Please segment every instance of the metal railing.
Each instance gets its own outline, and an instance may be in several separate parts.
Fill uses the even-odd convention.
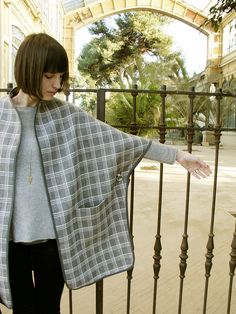
[[[222,126],[222,105],[224,100],[228,98],[235,100],[236,95],[222,92],[221,90],[214,93],[200,92],[196,92],[193,88],[189,91],[179,91],[167,90],[164,85],[161,90],[139,90],[136,85],[133,89],[71,89],[66,97],[68,101],[72,94],[72,101],[74,102],[77,96],[86,93],[93,93],[96,97],[97,103],[96,114],[98,119],[106,122],[106,96],[109,91],[109,98],[113,94],[122,93],[131,95],[133,108],[132,119],[130,125],[113,125],[116,127],[129,130],[133,134],[137,134],[138,130],[143,129],[154,129],[158,131],[160,142],[165,144],[167,132],[174,130],[182,130],[185,134],[185,143],[187,151],[192,153],[194,142],[194,134],[198,131],[211,131],[214,138],[214,142],[212,147],[214,150],[214,166],[210,220],[206,247],[204,267],[205,269],[205,280],[203,296],[202,308],[198,313],[207,313],[207,309],[209,292],[209,283],[212,272],[215,245],[214,240],[215,235],[214,232],[215,225],[216,207],[220,142],[222,131],[227,131],[236,132],[235,121],[235,104],[232,111],[234,115],[234,123],[233,127],[226,127]],[[153,283],[152,314],[159,313],[163,313],[158,307],[158,283],[160,276],[162,253],[162,228],[163,204],[162,200],[163,194],[164,168],[163,164],[160,164],[159,173],[159,183],[156,234],[154,235],[155,241],[154,245],[153,268]],[[191,180],[191,175],[187,172],[184,216],[182,240],[180,247],[179,264],[179,281],[178,304],[175,313],[183,313],[184,285],[188,263],[189,247],[188,235],[189,221]],[[138,97],[142,94],[157,94],[161,97],[160,110],[160,116],[158,125],[137,125],[137,108],[139,100]],[[169,126],[166,116],[167,97],[188,97],[186,109],[186,125]],[[202,127],[196,126],[194,119],[195,112],[194,105],[198,97],[214,98],[214,124],[204,125]],[[225,294],[227,298],[225,313],[234,313],[231,308],[233,296],[233,280],[235,272],[236,262],[236,225],[235,225],[229,261],[229,287]],[[135,172],[131,175],[130,190],[129,219],[131,235],[133,233],[135,210],[134,200],[135,190]],[[103,280],[96,284],[96,304],[94,313],[98,314],[102,314],[104,310],[104,304],[106,296],[103,290]],[[126,309],[123,313],[131,314],[131,294],[132,290],[133,268],[127,272],[127,286]],[[69,314],[78,313],[83,314],[83,311],[78,311],[73,303],[72,291],[69,291]],[[5,92],[8,90],[3,88],[0,92]]]
[[[222,110],[221,105],[223,99],[229,97],[235,98],[236,95],[224,93],[220,90],[215,93],[200,92],[196,92],[194,88],[190,91],[167,91],[165,85],[160,91],[150,90],[138,90],[136,86],[133,90],[111,89],[107,89],[89,90],[89,92],[97,92],[97,118],[101,120],[105,121],[106,101],[106,93],[130,93],[133,98],[133,118],[130,126],[117,125],[114,127],[125,127],[130,129],[131,133],[136,134],[137,129],[142,128],[157,128],[159,132],[160,143],[165,143],[165,138],[167,130],[180,129],[184,128],[187,132],[187,149],[191,154],[193,143],[193,138],[195,130],[210,131],[214,133],[215,141],[214,145],[215,149],[214,176],[212,198],[212,202],[210,226],[206,248],[205,261],[205,284],[203,306],[203,313],[207,313],[207,307],[209,284],[213,262],[214,253],[214,222],[215,216],[219,157],[221,131],[236,131],[234,121],[234,128],[226,128],[221,126],[221,114]],[[141,94],[159,94],[161,98],[161,114],[158,126],[138,126],[136,122],[137,98]],[[157,219],[157,231],[155,236],[153,272],[154,272],[153,306],[152,313],[157,313],[157,290],[160,269],[161,267],[161,253],[162,249],[161,236],[162,200],[164,167],[161,163],[159,177],[159,189]],[[188,254],[188,227],[190,200],[190,195],[191,177],[189,173],[187,175],[185,207],[184,230],[182,238],[179,266],[180,272],[180,282],[178,309],[178,313],[182,313],[183,293],[185,274],[187,266]],[[189,101],[187,110],[186,123],[186,127],[168,127],[166,120],[166,98],[168,95],[189,96]],[[198,96],[211,97],[215,97],[215,124],[210,126],[196,127],[193,120],[194,112],[194,101]],[[234,232],[230,263],[230,281],[228,294],[227,313],[230,313],[234,272],[236,265],[236,235]],[[96,283],[96,314],[103,314],[103,282]],[[134,202],[135,184],[135,174],[133,173],[131,179],[130,212],[130,229],[132,235],[133,233]],[[131,286],[133,269],[127,272],[127,301],[126,314],[130,313],[131,299]],[[70,92],[83,92],[85,90],[75,89]]]

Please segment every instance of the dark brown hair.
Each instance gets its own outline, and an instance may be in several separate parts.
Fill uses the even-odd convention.
[[[60,43],[50,36],[44,33],[30,34],[24,39],[19,48],[16,55],[14,71],[17,87],[27,94],[40,99],[42,97],[41,90],[41,85],[44,72],[53,73],[64,73],[61,84],[61,88],[59,91],[66,91],[68,88],[69,74],[68,59],[66,51]]]

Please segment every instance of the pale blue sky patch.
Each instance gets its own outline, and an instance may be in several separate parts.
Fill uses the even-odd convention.
[[[177,20],[173,20],[166,28],[167,33],[172,36],[173,40],[173,50],[180,50],[185,60],[185,65],[190,76],[194,73],[199,73],[203,71],[206,67],[207,55],[207,36],[190,26],[184,23]]]

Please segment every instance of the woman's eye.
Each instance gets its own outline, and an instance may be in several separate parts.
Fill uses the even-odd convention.
[[[49,75],[44,74],[46,75],[45,76],[47,79],[51,79],[53,77]]]
[[[44,77],[47,79],[51,79],[58,74],[44,74]],[[62,80],[64,75],[64,73],[60,75],[60,79]]]

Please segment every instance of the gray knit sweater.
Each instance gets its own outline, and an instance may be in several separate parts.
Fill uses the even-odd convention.
[[[16,186],[11,235],[12,240],[16,242],[32,243],[48,239],[55,239],[55,234],[45,186],[40,153],[34,130],[34,119],[36,111],[36,108],[28,107],[23,108],[17,108],[22,124],[22,131],[20,144],[17,157],[16,168]],[[29,177],[31,175],[32,182],[30,182]]]

